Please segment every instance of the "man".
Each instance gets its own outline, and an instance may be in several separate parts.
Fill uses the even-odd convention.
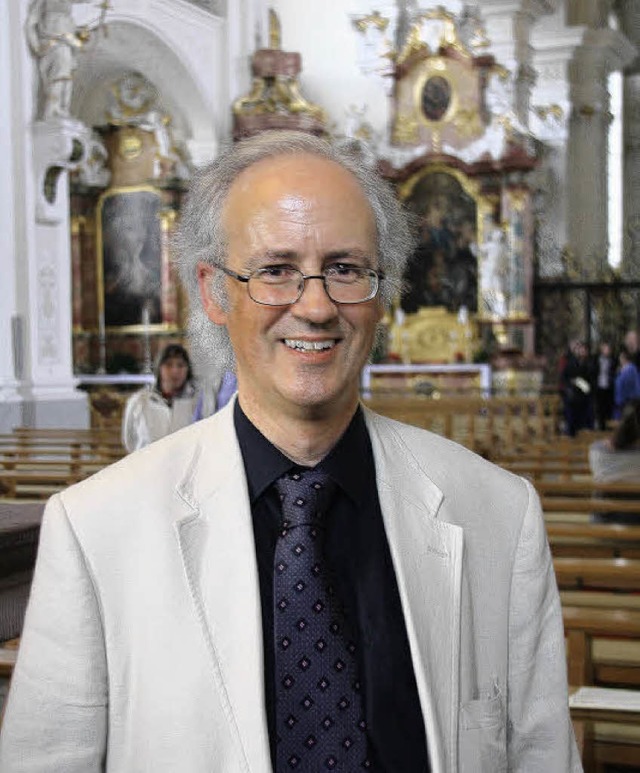
[[[448,441],[359,408],[359,375],[374,341],[383,306],[394,294],[412,246],[404,218],[391,192],[362,164],[310,136],[281,132],[252,138],[226,153],[195,179],[182,219],[181,268],[192,297],[192,330],[205,350],[223,352],[227,333],[235,355],[239,397],[217,415],[164,439],[50,500],[45,518],[36,575],[6,716],[0,759],[2,771],[199,771],[267,773],[376,770],[391,773],[518,770],[526,773],[580,770],[568,712],[563,632],[559,601],[537,498],[530,485]]]

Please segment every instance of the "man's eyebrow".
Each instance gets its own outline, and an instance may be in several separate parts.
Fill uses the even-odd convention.
[[[355,248],[349,249],[334,250],[327,253],[323,256],[325,260],[355,259],[359,259],[368,265],[371,265],[374,259],[372,255],[368,252]]]
[[[246,261],[245,266],[247,271],[254,270],[270,262],[296,262],[300,260],[300,255],[296,250],[278,249],[267,249],[262,253],[254,255]],[[374,262],[374,258],[370,253],[358,248],[347,248],[343,249],[330,250],[322,256],[323,261],[330,261],[352,259],[360,260],[369,266]]]
[[[274,261],[295,261],[299,256],[297,252],[293,250],[274,250],[270,249],[258,254],[254,255],[247,260],[245,266],[249,269],[257,268],[266,263]]]

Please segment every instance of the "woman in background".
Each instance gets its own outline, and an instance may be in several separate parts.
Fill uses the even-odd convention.
[[[198,393],[194,383],[190,361],[186,349],[178,344],[169,344],[163,351],[159,359],[155,384],[151,387],[147,387],[133,394],[126,403],[122,428],[122,439],[127,452],[133,452],[191,423],[196,408]]]

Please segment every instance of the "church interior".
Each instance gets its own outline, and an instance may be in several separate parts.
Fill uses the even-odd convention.
[[[640,479],[599,483],[588,465],[589,447],[610,431],[611,416],[573,428],[563,383],[567,357],[580,345],[595,362],[603,343],[616,352],[625,344],[636,357],[640,312],[640,8],[637,0],[313,0],[14,0],[0,4],[0,96],[3,106],[1,192],[0,368],[0,610],[5,596],[10,610],[0,625],[0,698],[10,682],[46,496],[123,456],[119,425],[129,395],[154,383],[155,362],[168,343],[188,344],[188,300],[172,258],[172,242],[193,170],[214,159],[224,146],[267,130],[301,130],[350,149],[388,181],[410,215],[417,245],[404,275],[404,289],[384,315],[375,349],[362,375],[362,400],[377,411],[435,431],[532,480],[540,495],[562,599],[574,723],[586,771],[640,770]],[[626,524],[593,523],[590,514],[595,510],[628,514]],[[205,382],[209,375],[194,355],[194,370]]]

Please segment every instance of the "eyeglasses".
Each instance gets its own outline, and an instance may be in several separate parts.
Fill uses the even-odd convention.
[[[321,279],[328,297],[336,304],[357,304],[367,302],[376,296],[380,282],[385,278],[383,272],[361,267],[343,264],[325,268],[320,275],[305,275],[295,267],[275,266],[257,269],[248,275],[241,275],[223,266],[219,266],[225,274],[247,285],[249,295],[254,302],[270,306],[281,306],[295,304],[303,294],[306,281],[310,279]]]

